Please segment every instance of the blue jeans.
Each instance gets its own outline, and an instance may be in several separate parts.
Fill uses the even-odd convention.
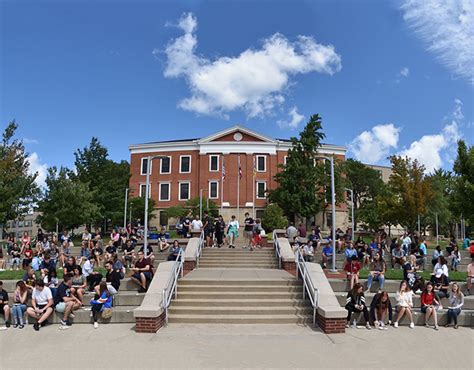
[[[373,281],[375,280],[379,281],[380,288],[381,290],[383,289],[384,281],[384,275],[378,274],[380,275],[371,276],[373,275],[369,273],[368,277],[367,288],[370,289]]]
[[[18,324],[22,325],[24,324],[23,319],[24,313],[26,312],[27,306],[26,304],[14,304],[12,310],[12,314],[14,323],[18,323]]]
[[[450,324],[452,320],[456,326],[457,324],[457,318],[459,315],[461,311],[461,308],[457,308],[455,309],[448,309],[448,324]]]

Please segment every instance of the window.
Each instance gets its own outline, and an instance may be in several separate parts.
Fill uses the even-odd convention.
[[[190,198],[190,182],[180,182],[179,185],[179,200],[189,200]]]
[[[218,199],[219,195],[218,190],[219,186],[219,182],[217,181],[210,181],[209,184],[209,199]]]
[[[216,172],[219,170],[219,156],[217,155],[211,155],[209,158],[209,171]]]
[[[263,219],[265,211],[266,210],[259,209],[261,210],[256,210],[256,218],[258,218]]]
[[[265,199],[266,197],[265,193],[266,191],[266,182],[257,182],[256,191],[256,195],[257,199]]]
[[[139,196],[141,197],[145,195],[146,191],[146,184],[140,184]],[[149,193],[148,197],[150,197],[151,191],[151,182],[149,185]]]
[[[148,159],[149,158],[145,157],[141,159],[141,175],[146,175],[147,173],[148,163]],[[151,167],[150,170],[151,171]],[[149,173],[151,174],[151,172]]]
[[[24,227],[24,221],[19,221],[18,223],[18,227]]]
[[[26,227],[31,227],[32,225],[32,220],[25,220],[24,225]]]
[[[169,217],[167,212],[165,211],[160,211],[159,214],[159,222],[161,226],[166,226],[168,225],[168,221]]]
[[[159,201],[170,201],[170,183],[168,182],[164,182],[159,184]]]
[[[266,156],[258,155],[257,158],[257,172],[265,172],[266,170]]]
[[[187,155],[180,156],[180,173],[190,173],[191,171],[191,156]]]
[[[171,172],[171,157],[162,157],[164,158],[160,158],[160,174],[170,174]]]
[[[289,156],[284,156],[284,162],[283,160],[285,167],[287,165],[288,157]]]

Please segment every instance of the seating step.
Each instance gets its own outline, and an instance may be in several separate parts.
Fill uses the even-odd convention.
[[[234,306],[218,307],[210,306],[206,307],[202,306],[173,306],[169,310],[170,315],[174,314],[181,315],[212,315],[219,316],[230,315],[228,316],[237,315],[253,316],[262,315],[273,315],[308,314],[312,313],[312,308],[307,306],[291,307],[260,307],[248,306],[250,307]]]
[[[302,299],[302,292],[264,292],[266,293],[258,292],[227,292],[229,291],[221,292],[195,291],[187,292],[180,292],[178,287],[178,297],[185,299],[252,299],[273,299],[277,298],[294,299]]]
[[[308,300],[296,299],[287,299],[283,298],[277,299],[202,299],[198,297],[195,299],[183,299],[178,293],[178,298],[172,302],[172,307],[202,306],[207,307],[232,307],[240,305],[244,307],[305,307],[309,305]]]
[[[280,279],[264,280],[266,279],[258,280],[209,280],[201,279],[203,280],[191,279],[184,278],[179,281],[179,287],[187,285],[224,285],[228,286],[235,285],[239,286],[256,285],[274,285],[283,286],[281,285],[290,286],[301,286],[302,282],[295,279]]]
[[[208,324],[308,324],[312,323],[312,318],[305,315],[297,315],[293,314],[283,315],[208,315],[185,314],[187,315],[175,314],[169,314],[169,323]]]
[[[272,285],[247,285],[243,286],[233,285],[183,285],[185,286],[178,285],[178,292],[210,292],[208,293],[216,292],[271,292],[298,292],[302,291],[302,286]]]

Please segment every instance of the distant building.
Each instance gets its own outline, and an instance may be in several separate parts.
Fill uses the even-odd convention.
[[[156,201],[156,209],[159,213],[158,223],[162,225],[168,224],[166,209],[181,204],[194,197],[199,197],[201,190],[204,197],[211,199],[222,209],[223,216],[227,221],[234,213],[242,222],[245,212],[254,213],[258,217],[262,215],[267,203],[265,192],[278,186],[273,177],[279,170],[278,165],[284,165],[291,145],[289,140],[271,138],[240,126],[234,126],[203,138],[154,142],[129,146],[131,175],[130,182],[131,196],[142,196],[145,192],[148,156],[163,156],[150,164],[150,197]],[[340,160],[345,160],[346,148],[342,146],[323,144],[319,151],[323,154],[331,155]],[[347,218],[346,205],[342,204],[338,209],[337,222],[338,226],[346,226]],[[321,215],[315,220],[320,226],[328,218]],[[325,210],[330,219],[331,210],[330,206]]]
[[[27,231],[29,235],[33,237],[36,236],[38,231],[42,227],[36,221],[37,216],[41,214],[38,212],[33,212],[28,214],[21,218],[7,222],[5,226],[5,230],[8,235],[14,233],[17,238],[19,238],[23,235],[24,231]]]
[[[392,173],[393,172],[391,167],[386,166],[374,165],[366,164],[366,166],[375,170],[380,174],[380,176],[384,183],[388,183],[390,176]]]

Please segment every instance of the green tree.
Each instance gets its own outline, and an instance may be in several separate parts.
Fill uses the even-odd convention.
[[[93,192],[90,191],[88,184],[80,181],[74,176],[70,170],[62,167],[58,170],[55,166],[48,169],[46,181],[47,188],[38,204],[38,210],[43,213],[36,220],[47,230],[52,231],[56,229],[57,223],[59,230],[68,229],[73,229],[87,223],[96,218],[98,213],[98,208],[93,199]]]
[[[427,211],[425,217],[423,217],[423,225],[429,226],[434,232],[436,229],[436,215],[438,219],[439,231],[442,234],[449,234],[453,215],[452,214],[451,208],[454,184],[454,179],[451,173],[440,169],[435,171],[435,172],[427,177],[434,195],[427,206]]]
[[[291,138],[292,147],[289,149],[287,159],[286,165],[280,165],[281,170],[276,174],[274,178],[278,185],[276,189],[270,190],[268,196],[270,202],[276,204],[282,208],[284,212],[289,218],[294,220],[296,216],[309,218],[314,216],[325,207],[326,195],[322,190],[330,186],[330,181],[328,169],[324,163],[318,159],[319,155],[318,150],[321,145],[321,141],[325,136],[322,130],[322,124],[320,116],[316,114],[311,116],[308,122],[298,138],[294,137]],[[336,179],[336,183],[340,184],[340,179]],[[341,192],[339,191],[338,197],[341,198]]]
[[[125,190],[128,186],[130,174],[129,162],[123,161],[117,163],[108,158],[108,150],[101,144],[97,138],[93,137],[88,147],[76,150],[75,154],[75,165],[77,172],[77,177],[81,182],[89,184],[90,189],[93,193],[93,200],[98,207],[99,211],[97,218],[90,221],[97,226],[102,225],[104,219],[111,220],[112,225],[121,225],[123,221],[123,210],[125,198]]]
[[[416,160],[411,160],[409,157],[391,156],[390,159],[392,166],[392,173],[389,180],[389,189],[394,198],[394,203],[388,204],[389,210],[389,214],[393,215],[393,218],[403,226],[414,231],[417,227],[418,215],[422,216],[426,214],[428,205],[431,201],[433,197],[433,193],[430,182],[424,174],[425,168]]]
[[[199,215],[200,211],[200,197],[195,197],[185,202],[185,205],[180,205],[171,207],[166,210],[168,217],[179,218],[183,217],[187,215],[190,210],[193,215]],[[202,212],[208,212],[211,216],[216,217],[219,213],[219,209],[217,204],[212,200],[203,197],[202,204]]]
[[[14,138],[18,125],[13,121],[8,124],[3,133],[0,145],[0,224],[4,224],[6,221],[14,219],[27,213],[37,199],[39,194],[39,189],[35,181],[37,174],[29,174],[29,164],[22,141]]]
[[[468,147],[464,141],[460,140],[458,143],[457,154],[453,169],[456,176],[454,181],[453,204],[453,212],[457,218],[462,217],[467,220],[467,221],[471,227],[474,223],[474,146]]]
[[[132,222],[137,222],[139,219],[142,225],[143,225],[144,216],[145,212],[145,197],[134,197],[129,199],[128,208],[131,212],[132,218]],[[148,220],[151,220],[155,218],[154,210],[155,206],[155,202],[152,198],[148,198]],[[128,220],[128,215],[127,218]]]
[[[288,221],[284,215],[283,210],[276,204],[271,204],[266,207],[262,220],[262,225],[266,232],[270,232],[276,229],[282,229],[287,227]]]

